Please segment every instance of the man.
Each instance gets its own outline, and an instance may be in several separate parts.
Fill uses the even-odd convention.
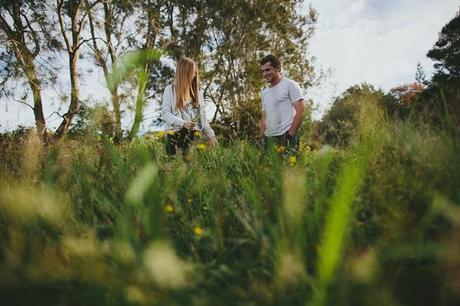
[[[298,131],[303,120],[304,100],[300,87],[296,82],[286,77],[281,75],[281,64],[278,58],[273,55],[266,55],[260,62],[264,79],[269,85],[262,90],[262,119],[260,125],[261,130],[265,137],[265,144],[276,144],[281,150],[286,149],[293,153],[297,151],[299,144],[299,138]]]

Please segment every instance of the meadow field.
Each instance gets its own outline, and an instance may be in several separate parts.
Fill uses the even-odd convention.
[[[281,147],[265,150],[241,140],[212,149],[200,142],[185,156],[168,157],[164,149],[164,133],[160,132],[118,144],[97,133],[65,138],[53,144],[44,145],[29,130],[1,134],[0,181],[0,305],[415,305],[460,305],[460,168],[459,139],[457,129],[438,131],[422,124],[390,121],[377,112],[369,112],[364,116],[349,148],[341,149],[325,146],[312,149],[307,145],[308,135],[304,134],[300,152],[295,156],[288,156]]]
[[[286,0],[243,1],[61,0],[1,0],[0,13],[0,306],[156,305],[161,306],[451,306],[460,305],[460,8],[450,12],[453,1],[378,1],[320,1]],[[278,74],[296,81],[281,100],[273,99],[269,108],[284,112],[288,97],[295,106],[295,123],[278,125],[296,130],[302,118],[300,149],[294,154],[283,147],[263,147],[257,135],[263,114],[261,89],[279,82]],[[172,100],[182,112],[191,95],[194,110],[174,125],[191,128],[197,111],[201,128],[208,119],[221,145],[213,149],[201,136],[186,155],[168,156],[165,149],[165,115]],[[178,87],[180,104],[164,95],[169,84],[189,84]],[[261,64],[268,54],[279,56],[282,66],[275,62]],[[194,65],[182,72],[183,58]],[[314,111],[324,111],[320,120]]]

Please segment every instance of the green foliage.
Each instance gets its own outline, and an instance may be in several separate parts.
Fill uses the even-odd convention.
[[[283,159],[274,151],[261,151],[246,142],[236,142],[231,146],[212,149],[198,144],[187,156],[168,157],[165,153],[162,133],[118,145],[98,133],[66,139],[37,149],[34,134],[23,134],[21,146],[13,151],[11,135],[2,136],[2,172],[0,183],[0,297],[11,304],[71,305],[75,304],[126,305],[249,305],[378,305],[382,300],[387,305],[452,305],[459,302],[458,290],[452,285],[458,277],[456,253],[460,228],[460,193],[458,139],[447,133],[419,125],[385,120],[382,112],[372,108],[363,113],[347,151],[324,147],[315,151],[306,150],[297,156]],[[29,160],[29,156],[42,156],[37,160]]]
[[[337,147],[345,148],[350,145],[354,137],[361,127],[360,126],[364,120],[375,112],[379,112],[386,99],[384,93],[380,90],[376,90],[372,85],[364,84],[349,87],[341,96],[336,98],[331,107],[325,115],[322,120],[319,127],[318,133],[323,142]]]
[[[390,116],[397,120],[406,120],[417,121],[421,123],[429,123],[433,128],[448,130],[456,134],[460,123],[460,55],[460,14],[457,12],[456,16],[443,27],[433,48],[428,52],[427,56],[435,61],[436,72],[430,81],[426,79],[420,65],[417,66],[416,78],[418,82],[410,84],[399,86],[392,89],[389,94],[389,99],[385,105]]]
[[[438,82],[447,79],[460,79],[460,9],[452,20],[451,20],[444,26],[439,34],[439,37],[434,46],[427,54],[428,57],[435,61],[436,74],[433,81]]]
[[[128,52],[122,54],[118,60],[118,64],[114,67],[111,73],[108,78],[108,86],[111,90],[124,80],[129,79],[133,74],[137,78],[136,82],[146,82],[146,77],[145,73],[142,69],[146,62],[158,62],[163,52],[163,51],[155,49],[151,49],[149,50],[136,50]]]

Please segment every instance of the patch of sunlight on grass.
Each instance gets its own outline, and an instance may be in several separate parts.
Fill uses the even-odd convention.
[[[158,172],[158,168],[153,162],[149,162],[139,171],[137,175],[132,182],[126,193],[126,201],[131,204],[136,205],[142,202],[143,196],[154,181],[157,176]]]
[[[159,287],[175,289],[185,287],[190,285],[190,278],[193,268],[191,264],[182,260],[176,255],[175,251],[169,243],[161,241],[157,241],[152,243],[146,250],[144,253],[144,264],[151,278]]]

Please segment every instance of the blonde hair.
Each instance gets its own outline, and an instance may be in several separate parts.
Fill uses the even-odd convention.
[[[200,102],[199,99],[199,91],[200,83],[198,73],[198,69],[196,64],[191,58],[184,57],[178,61],[176,68],[175,81],[176,105],[176,109],[183,109],[185,102],[191,98],[194,106],[198,107]]]

